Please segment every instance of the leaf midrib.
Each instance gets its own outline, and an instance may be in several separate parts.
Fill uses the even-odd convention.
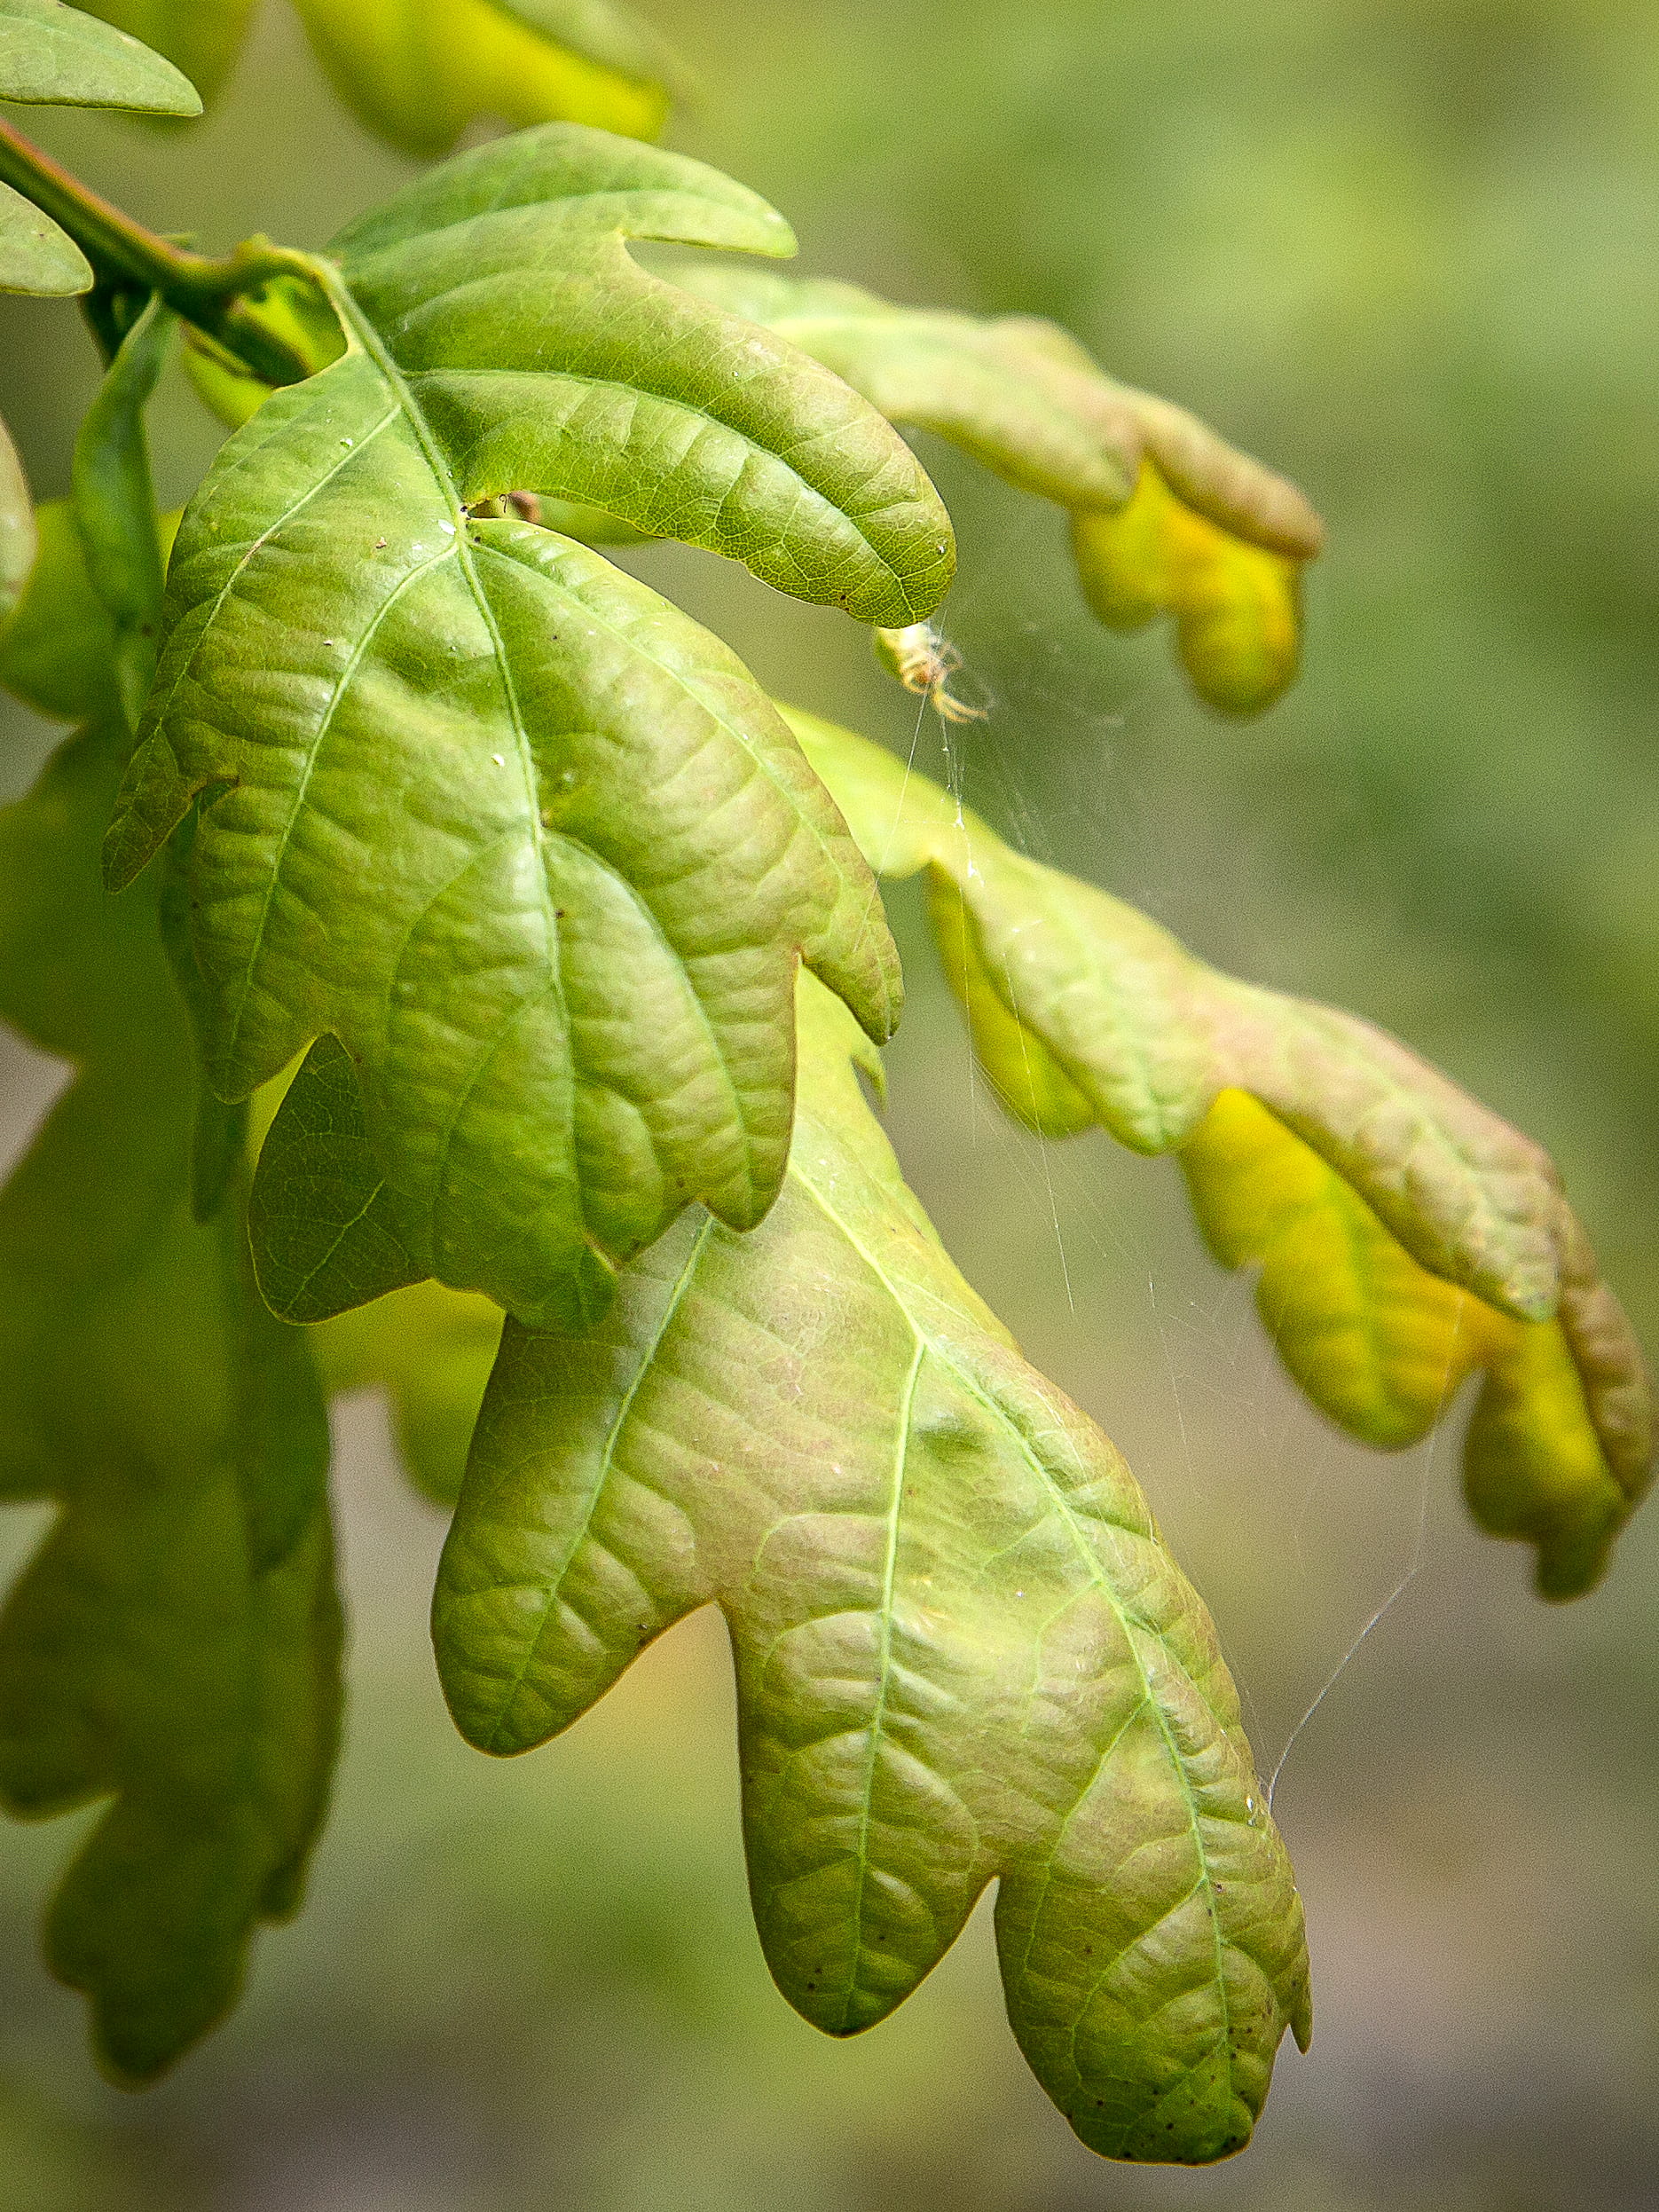
[[[950,1352],[920,1326],[897,1283],[806,1169],[793,1169],[828,1220],[836,1225],[883,1286],[917,1340],[955,1374],[971,1396],[1015,1438],[1016,1445],[1050,1495],[1089,1578],[1105,1598],[1121,1632],[1124,1646],[1135,1667],[1148,1710],[1152,1711],[1187,1814],[1187,1827],[1199,1870],[1199,1885],[1205,1891],[1215,1957],[1215,1980],[1223,2020],[1215,2043],[1228,2052],[1228,2078],[1231,2083],[1231,2003],[1225,1980],[1223,1937],[1209,1854],[1202,1836],[1195,1795],[1167,1716],[1157,1700],[1131,1631],[1131,1617],[1116,1594],[1079,1525],[1069,1500],[1020,1432]],[[1136,1620],[1166,1651],[1191,1684],[1223,1736],[1229,1733],[1207,1694],[1175,1658],[1168,1639],[1148,1621]],[[1060,1826],[1047,1862],[1050,1870],[1065,1830],[1080,1811],[1105,1766],[1102,1759]]]

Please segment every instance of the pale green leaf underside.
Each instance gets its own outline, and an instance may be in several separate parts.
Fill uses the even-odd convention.
[[[122,28],[98,18],[114,12],[102,9],[90,14],[52,0],[0,0],[0,99],[28,103],[103,106],[159,114],[190,116],[200,114],[201,102],[193,84],[168,60]]]
[[[90,290],[94,274],[81,250],[59,226],[21,194],[0,182],[0,291],[52,297],[73,296]]]
[[[1285,2026],[1308,2027],[1301,1904],[1264,1804],[1207,1617],[1164,1549],[1128,1469],[1100,1432],[1028,1367],[952,1267],[900,1175],[853,1075],[857,1034],[825,993],[803,983],[801,1098],[790,1176],[774,1213],[747,1238],[693,1216],[629,1269],[612,1319],[581,1339],[507,1329],[439,1577],[434,1628],[444,1687],[463,1734],[492,1751],[521,1751],[574,1721],[663,1628],[711,1599],[725,1610],[736,1649],[748,1853],[757,1917],[773,1972],[797,2009],[834,2034],[866,2028],[900,2003],[950,1944],[987,1882],[1000,1877],[997,1932],[1011,2021],[1034,2069],[1087,2143],[1115,2157],[1202,2162],[1246,2141]]]
[[[0,1197],[0,1496],[56,1498],[63,1512],[0,1616],[0,1793],[12,1812],[35,1817],[110,1799],[51,1907],[47,1951],[56,1972],[90,1996],[99,2053],[121,2080],[150,2079],[213,2024],[233,2000],[254,1925],[293,1910],[305,1856],[321,1815],[337,1726],[339,1629],[323,1484],[328,1447],[321,1400],[305,1340],[273,1321],[251,1290],[240,1208],[201,1227],[189,1212],[194,1062],[184,1012],[163,959],[152,889],[113,903],[98,893],[96,852],[126,741],[116,724],[69,740],[28,798],[0,818],[0,960],[4,1015],[37,1044],[78,1063],[78,1074]]]
[[[1180,1151],[1207,1235],[1229,1264],[1264,1263],[1260,1302],[1293,1374],[1324,1410],[1370,1443],[1396,1447],[1422,1436],[1474,1366],[1490,1374],[1465,1449],[1470,1500],[1485,1526],[1537,1543],[1545,1594],[1571,1596],[1590,1586],[1651,1476],[1655,1426],[1652,1389],[1631,1327],[1600,1274],[1548,1155],[1383,1032],[1351,1015],[1242,983],[1193,958],[1164,931],[1118,900],[1017,854],[937,786],[869,742],[791,710],[790,723],[879,873],[900,878],[926,869],[934,929],[983,1064],[1011,1111],[1049,1136],[1100,1126],[1140,1153]],[[1447,1285],[1481,1303],[1464,1309]]]
[[[0,626],[12,615],[25,590],[38,554],[38,531],[29,487],[11,436],[4,422],[0,421]],[[0,681],[4,681],[4,628],[0,626]]]
[[[211,98],[221,86],[242,45],[253,12],[254,0],[91,0],[90,12],[129,33],[178,66],[204,98]]]
[[[226,447],[184,521],[169,572],[163,656],[108,851],[112,883],[127,881],[204,794],[191,873],[196,956],[208,989],[209,1075],[222,1098],[245,1097],[318,1036],[332,1033],[359,1068],[370,1135],[419,1271],[486,1293],[531,1322],[589,1319],[608,1295],[609,1271],[697,1198],[739,1227],[764,1214],[783,1173],[791,1108],[793,970],[803,957],[880,1037],[892,1026],[897,967],[868,869],[774,709],[724,646],[589,549],[524,523],[475,518],[468,504],[526,482],[560,482],[560,453],[584,456],[633,498],[707,499],[708,520],[686,530],[830,597],[888,587],[932,492],[887,424],[814,364],[803,367],[636,270],[622,243],[628,230],[776,244],[780,225],[752,195],[692,163],[588,131],[557,128],[482,150],[428,177],[343,239],[349,351],[317,377],[274,394]],[[696,402],[656,403],[625,378],[648,374]],[[719,389],[741,432],[699,412]],[[948,532],[923,549],[937,578]]]

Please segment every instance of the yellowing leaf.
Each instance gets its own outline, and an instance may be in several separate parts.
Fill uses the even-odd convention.
[[[1566,1270],[1558,1314],[1549,1320],[1520,1321],[1419,1266],[1351,1186],[1269,1110],[1242,1090],[1223,1090],[1179,1155],[1199,1223],[1215,1255],[1226,1266],[1261,1265],[1256,1303],[1286,1366],[1316,1405],[1350,1433],[1380,1448],[1404,1448],[1427,1433],[1470,1373],[1485,1374],[1466,1448],[1466,1491],[1475,1518],[1493,1534],[1524,1539],[1537,1547],[1539,1588],[1548,1597],[1573,1597],[1593,1585],[1646,1478],[1645,1395],[1626,1354],[1605,1374],[1597,1350],[1623,1332],[1623,1318],[1582,1254],[1583,1277]]]
[[[1134,632],[1163,614],[1175,619],[1180,657],[1199,696],[1219,712],[1238,715],[1259,713],[1282,695],[1294,679],[1299,661],[1301,558],[1253,542],[1222,527],[1175,497],[1154,461],[1144,460],[1134,497],[1119,513],[1080,512],[1073,517],[1073,545],[1084,592],[1097,617],[1110,626]]]
[[[675,69],[664,46],[643,22],[611,0],[295,0],[314,49],[343,100],[368,127],[413,155],[430,157],[448,151],[470,123],[489,116],[515,127],[566,119],[640,138],[656,138],[664,125]],[[252,0],[90,0],[90,12],[145,41],[183,69],[205,97],[212,98],[225,80],[246,36]],[[9,5],[41,8],[46,0],[6,0]]]
[[[1025,317],[993,319],[894,306],[852,286],[723,267],[676,268],[676,282],[776,332],[832,368],[890,418],[947,437],[1003,477],[1069,509],[1081,581],[1095,613],[1113,628],[1136,630],[1163,614],[1175,618],[1181,657],[1197,693],[1220,712],[1259,713],[1288,689],[1298,666],[1301,571],[1323,546],[1323,524],[1304,497],[1288,482],[1230,446],[1184,409],[1106,378],[1084,349],[1057,327]]]
[[[1262,1263],[1260,1306],[1289,1368],[1317,1404],[1353,1434],[1382,1447],[1409,1444],[1433,1424],[1468,1373],[1487,1374],[1465,1446],[1467,1494],[1483,1526],[1538,1546],[1540,1588],[1559,1598],[1589,1588],[1652,1474],[1653,1397],[1639,1350],[1544,1152],[1379,1029],[1346,1013],[1244,984],[1194,959],[1168,933],[1116,899],[1016,854],[947,794],[869,743],[792,711],[791,726],[878,873],[896,878],[927,870],[930,908],[947,972],[969,1018],[978,1055],[1010,1111],[1047,1136],[1100,1126],[1140,1153],[1179,1152],[1207,1233],[1228,1264]]]

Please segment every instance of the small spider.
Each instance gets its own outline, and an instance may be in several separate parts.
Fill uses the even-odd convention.
[[[963,665],[961,655],[930,623],[921,622],[896,629],[877,629],[873,634],[877,656],[908,691],[924,698],[945,722],[955,723],[985,719],[987,709],[967,704],[952,695],[948,684]]]

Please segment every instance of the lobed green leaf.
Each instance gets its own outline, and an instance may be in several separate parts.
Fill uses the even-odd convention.
[[[114,11],[101,6],[91,14],[53,0],[0,0],[0,99],[26,103],[103,106],[154,114],[193,116],[201,113],[201,101],[191,82],[164,57],[107,20]]]
[[[807,2019],[838,2035],[885,2017],[949,1948],[986,1884],[998,1879],[997,1935],[1011,2022],[1033,2067],[1087,2144],[1117,2158],[1205,2162],[1246,2141],[1286,2024],[1307,2038],[1308,1997],[1301,1908],[1207,1615],[1166,1551],[1124,1463],[1097,1429],[1031,1370],[952,1266],[901,1178],[853,1073],[869,1054],[842,1008],[803,979],[801,1099],[788,1184],[773,1214],[747,1237],[694,1216],[628,1268],[612,1319],[585,1336],[537,1334],[508,1321],[439,1576],[433,1621],[443,1682],[462,1733],[486,1751],[518,1752],[572,1723],[664,1627],[711,1599],[726,1612],[736,1653],[747,1846],[757,1922],[778,1986]]]
[[[35,1818],[108,1799],[50,1909],[47,1953],[56,1973],[90,1996],[100,2056],[118,2080],[149,2080],[216,2021],[234,1999],[253,1926],[292,1911],[326,1796],[337,1730],[339,1632],[325,1489],[328,1433],[307,1342],[272,1319],[253,1289],[240,1204],[200,1224],[189,1204],[194,1062],[185,1013],[162,955],[153,893],[111,903],[98,893],[96,852],[128,742],[114,720],[68,740],[30,796],[0,817],[0,1011],[38,1045],[76,1063],[76,1076],[0,1197],[0,1496],[55,1498],[61,1515],[0,1615],[0,1794],[12,1813]]]
[[[1261,1263],[1260,1306],[1292,1373],[1324,1411],[1368,1443],[1396,1448],[1426,1433],[1472,1370],[1487,1374],[1466,1445],[1466,1487],[1483,1526],[1537,1544],[1545,1595],[1576,1596],[1600,1578],[1615,1536],[1650,1484],[1654,1450],[1653,1394],[1632,1331],[1599,1271],[1549,1156],[1391,1038],[1354,1016],[1238,982],[1195,959],[1154,923],[1105,893],[1018,855],[938,787],[864,740],[791,711],[795,731],[880,873],[899,878],[926,870],[934,929],[982,1063],[1011,1112],[1047,1136],[1100,1126],[1140,1153],[1179,1152],[1206,1233],[1226,1263]]]
[[[1055,326],[1027,318],[995,319],[894,306],[853,285],[798,279],[716,265],[674,269],[676,282],[778,333],[831,367],[890,418],[942,435],[1011,483],[1057,502],[1070,512],[1080,578],[1096,613],[1112,626],[1136,630],[1162,613],[1175,618],[1181,656],[1198,694],[1223,712],[1259,712],[1285,691],[1297,670],[1301,567],[1322,547],[1323,524],[1295,487],[1231,447],[1185,410],[1105,377],[1084,349]]]
[[[111,883],[129,881],[200,799],[190,874],[193,945],[207,993],[209,1075],[221,1098],[243,1098],[318,1037],[332,1036],[355,1067],[382,1197],[413,1272],[484,1292],[530,1321],[580,1322],[603,1306],[615,1269],[696,1198],[737,1227],[761,1217],[785,1170],[792,1090],[793,970],[803,957],[881,1038],[894,1019],[897,968],[868,870],[774,709],[725,647],[590,549],[530,523],[474,510],[516,484],[534,483],[664,520],[802,591],[860,608],[944,587],[949,531],[927,483],[885,421],[824,371],[637,270],[624,237],[660,233],[775,248],[787,233],[763,202],[693,162],[565,126],[483,149],[427,177],[342,238],[348,352],[310,382],[275,393],[229,443],[185,517],[169,570],[163,656],[107,851]],[[261,1272],[280,1311],[315,1319],[368,1294],[342,1256],[314,1252],[296,1280],[265,1245]],[[302,1159],[295,1192],[263,1212],[303,1220],[312,1202]]]

